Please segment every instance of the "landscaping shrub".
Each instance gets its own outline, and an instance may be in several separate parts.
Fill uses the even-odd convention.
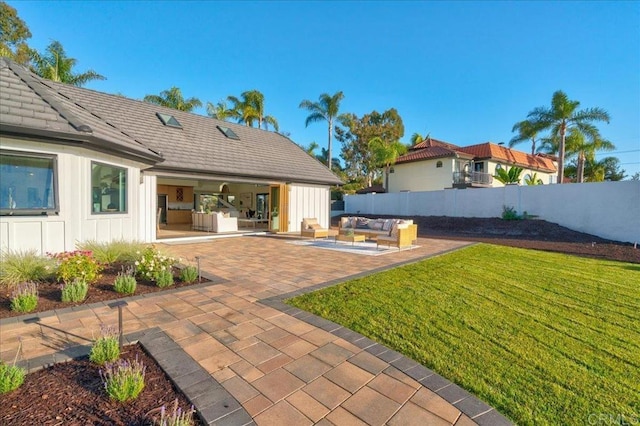
[[[89,284],[93,283],[99,278],[102,267],[93,256],[92,252],[88,251],[82,251],[79,250],[71,252],[64,252],[51,255],[59,262],[57,276],[58,280],[65,282],[70,282],[77,278],[82,279]]]
[[[198,278],[198,271],[196,267],[192,266],[187,266],[181,270],[180,277],[181,281],[188,283],[192,283],[196,281]]]
[[[62,302],[79,302],[83,301],[86,297],[88,290],[88,284],[83,279],[79,278],[75,278],[71,283],[66,283],[62,284],[62,296],[61,298]]]
[[[29,251],[10,251],[2,252],[0,259],[0,284],[8,286],[13,286],[20,283],[30,281],[36,282],[44,280],[51,276],[55,273],[56,265],[55,261],[47,257],[38,255],[34,249]]]
[[[521,219],[521,217],[517,212],[514,207],[511,207],[504,205],[503,206],[502,220],[517,220]]]
[[[0,394],[4,394],[12,391],[21,386],[24,381],[26,371],[22,368],[15,365],[22,348],[22,341],[21,339],[12,365],[8,365],[0,360]]]
[[[112,362],[118,359],[120,355],[119,341],[115,331],[112,327],[104,326],[101,329],[101,336],[94,343],[90,352],[90,360],[99,365],[103,365],[108,362]]]
[[[116,278],[114,284],[114,290],[119,293],[124,294],[134,294],[137,284],[135,276],[135,268],[131,267],[123,267],[121,271]]]
[[[11,295],[11,310],[24,313],[33,311],[37,307],[38,299],[37,285],[33,282],[23,282],[14,289]]]
[[[161,417],[157,425],[160,426],[190,426],[194,425],[193,414],[195,411],[193,406],[191,406],[190,410],[183,410],[178,404],[177,398],[174,402],[172,413],[168,414],[165,405],[162,406],[161,411]]]
[[[114,363],[107,363],[104,369],[100,369],[100,375],[108,396],[112,399],[120,402],[124,402],[136,399],[144,388],[144,383],[145,367],[137,358],[133,361],[120,360]]]
[[[155,277],[156,285],[161,288],[165,288],[173,285],[174,284],[174,280],[173,275],[171,271],[163,270],[158,272],[157,272]]]
[[[172,266],[177,262],[174,258],[164,255],[153,247],[147,247],[138,254],[138,257],[134,263],[136,267],[136,273],[141,278],[150,280],[154,280],[158,272],[163,271],[171,271]]]
[[[138,242],[131,242],[122,240],[107,242],[99,242],[91,240],[78,244],[79,250],[92,252],[95,259],[102,264],[110,265],[119,262],[125,262],[134,261],[139,256],[136,254],[143,250],[146,246],[145,244]]]

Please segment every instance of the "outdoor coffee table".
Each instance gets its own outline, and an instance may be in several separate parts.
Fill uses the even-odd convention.
[[[353,246],[355,242],[364,242],[365,240],[365,235],[357,235],[359,234],[347,235],[339,234],[335,236],[335,243],[339,242],[337,241],[350,242],[351,242]]]

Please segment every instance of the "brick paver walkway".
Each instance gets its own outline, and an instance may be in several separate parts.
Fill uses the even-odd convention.
[[[470,425],[485,419],[501,420],[495,412],[467,410],[444,400],[436,385],[427,387],[391,363],[396,357],[385,359],[303,319],[283,312],[259,301],[325,283],[342,280],[350,276],[422,258],[464,246],[463,242],[428,239],[419,239],[420,248],[377,256],[363,256],[289,244],[291,238],[259,237],[242,237],[176,245],[163,245],[175,256],[191,260],[200,255],[202,270],[226,279],[226,283],[130,301],[124,309],[124,331],[129,333],[158,326],[223,386],[244,408],[258,425],[302,425],[307,424],[368,425]],[[5,323],[0,326],[2,345],[0,356],[7,362],[15,355],[19,336],[23,341],[23,354],[27,359],[63,351],[73,353],[73,345],[87,345],[98,334],[100,323],[117,324],[117,311],[106,306],[41,317],[38,323]]]

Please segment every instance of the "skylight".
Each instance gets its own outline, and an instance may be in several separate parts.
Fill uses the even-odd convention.
[[[182,128],[182,126],[174,116],[167,114],[156,113],[156,116],[160,119],[162,123],[166,126],[177,128]]]
[[[216,126],[226,137],[231,139],[240,140],[240,139],[237,134],[230,129],[230,128],[218,125],[219,126]]]

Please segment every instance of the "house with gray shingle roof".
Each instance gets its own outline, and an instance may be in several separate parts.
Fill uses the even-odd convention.
[[[192,220],[192,210],[208,209],[224,211],[242,219],[251,213],[274,232],[298,232],[302,217],[317,217],[328,228],[330,217],[330,186],[342,183],[333,173],[288,138],[276,133],[162,107],[136,100],[42,79],[23,67],[5,58],[0,58],[0,248],[16,250],[35,249],[41,252],[55,252],[74,249],[76,242],[89,240],[106,241],[117,239],[157,241],[158,207],[163,225],[188,227]]]

